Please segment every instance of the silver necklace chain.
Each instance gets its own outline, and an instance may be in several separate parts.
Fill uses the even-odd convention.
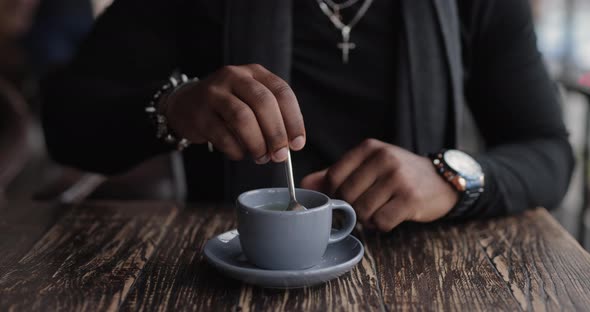
[[[330,6],[330,7],[337,15],[339,12],[339,11],[350,7],[358,2],[360,0],[348,0],[341,3],[337,3],[332,0],[324,0],[325,3]]]
[[[337,46],[338,49],[342,50],[342,60],[344,64],[348,63],[350,50],[355,49],[357,45],[353,42],[350,42],[350,33],[355,25],[356,25],[365,14],[368,9],[372,4],[373,0],[366,0],[359,9],[356,14],[348,24],[344,24],[340,16],[336,12],[336,10],[331,9],[329,5],[323,0],[317,0],[319,6],[322,11],[329,19],[336,28],[341,31],[342,38],[342,42],[338,43]]]

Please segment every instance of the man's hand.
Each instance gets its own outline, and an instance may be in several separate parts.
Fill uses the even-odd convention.
[[[416,155],[399,147],[373,139],[369,139],[344,155],[341,160],[329,168],[306,176],[301,183],[301,187],[321,191],[333,196],[344,199],[354,207],[357,213],[358,220],[366,226],[375,227],[382,231],[389,231],[404,221],[429,222],[441,218],[449,212],[458,200],[458,193],[436,173],[430,159]]]
[[[223,152],[231,159],[238,160],[242,158],[249,153],[257,163],[261,164],[270,161],[281,162],[287,159],[287,149],[300,150],[305,146],[305,130],[302,115],[296,97],[287,83],[260,65],[254,64],[239,66],[226,66],[197,83],[184,86],[168,99],[165,113],[173,130],[179,135],[195,143],[203,143],[209,141],[219,150]]]

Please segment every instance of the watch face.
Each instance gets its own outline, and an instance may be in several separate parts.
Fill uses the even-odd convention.
[[[472,157],[465,153],[457,150],[449,150],[444,153],[444,161],[450,168],[466,178],[471,179],[479,178],[482,174],[482,168]]]

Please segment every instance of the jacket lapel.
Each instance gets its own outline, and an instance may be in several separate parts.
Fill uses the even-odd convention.
[[[462,46],[460,25],[459,20],[460,20],[456,1],[442,0],[433,0],[439,23],[442,34],[442,38],[444,43],[446,63],[450,77],[451,87],[451,99],[453,104],[454,130],[454,143],[457,144],[460,136],[459,129],[463,121],[463,113],[465,105],[464,94],[464,83],[462,55]]]
[[[436,151],[446,146],[455,144],[456,134],[457,115],[459,111],[462,97],[462,72],[458,23],[458,16],[454,6],[454,1],[442,0],[403,0],[401,4],[403,25],[400,66],[401,73],[398,91],[398,106],[410,105],[406,109],[408,117],[412,122],[406,129],[397,129],[405,137],[404,131],[413,131],[412,149],[416,152],[422,154]]]

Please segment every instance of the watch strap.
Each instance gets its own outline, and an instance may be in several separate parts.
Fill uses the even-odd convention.
[[[445,217],[446,218],[456,218],[464,216],[467,212],[475,203],[480,196],[481,192],[477,191],[474,192],[470,190],[467,190],[459,194],[459,199],[458,201]]]

